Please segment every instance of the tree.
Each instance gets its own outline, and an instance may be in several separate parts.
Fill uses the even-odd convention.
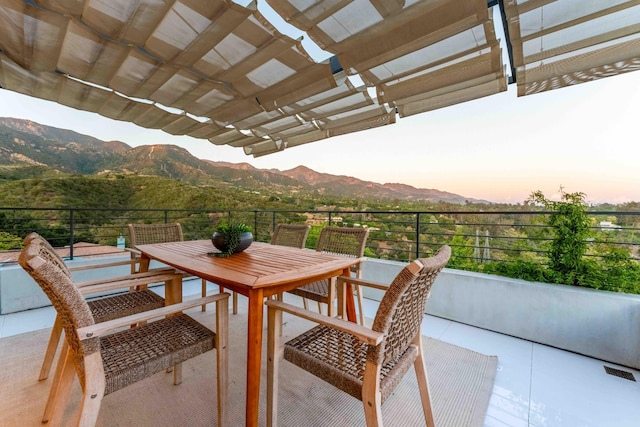
[[[548,219],[548,225],[552,228],[554,235],[548,255],[550,268],[553,273],[553,280],[559,283],[578,285],[584,284],[584,280],[589,274],[589,265],[584,258],[587,248],[587,240],[590,236],[590,221],[586,213],[585,194],[581,192],[571,193],[566,193],[560,187],[561,201],[552,201],[546,198],[541,191],[533,192],[526,203],[542,205],[551,212]]]

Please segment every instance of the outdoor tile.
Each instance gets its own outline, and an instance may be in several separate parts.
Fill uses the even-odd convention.
[[[531,363],[532,343],[524,340],[459,323],[451,322],[450,326],[438,339],[484,354],[498,356],[498,364],[494,387],[494,393],[491,399],[487,413],[487,425],[492,426],[508,425],[513,426],[528,425],[531,375]]]
[[[0,330],[0,338],[11,336],[35,330],[43,329],[52,327],[55,320],[56,313],[53,307],[46,307],[44,308],[36,309],[13,313],[0,316],[3,320],[2,327]]]
[[[550,426],[567,427],[581,426],[590,427],[616,427],[637,426],[640,419],[640,383],[607,374],[604,365],[631,372],[638,381],[640,377],[638,371],[542,345],[534,344],[532,385],[531,392],[531,426],[540,427]]]
[[[626,427],[637,426],[640,418],[640,383],[607,374],[604,369],[605,365],[632,373],[640,382],[640,371],[604,362],[554,348],[431,316],[425,316],[423,331],[425,335],[482,353],[498,355],[498,365],[494,387],[483,427]],[[0,316],[0,338],[52,326],[56,313],[51,307]],[[200,295],[200,279],[184,281],[185,295]],[[377,301],[365,300],[365,314],[370,318],[374,316],[378,305]],[[284,295],[288,302],[301,305],[299,297]],[[209,293],[217,292],[217,286],[209,284]],[[199,315],[199,308],[193,308],[193,315]],[[154,288],[162,293],[163,286]],[[245,303],[241,297],[241,307]]]
[[[512,392],[512,391],[495,384],[485,419],[484,427],[526,427],[530,424],[528,422],[529,414],[529,401],[527,397]]]
[[[425,316],[422,322],[422,326],[421,330],[423,335],[436,339],[440,339],[451,325],[453,323],[449,320],[429,315],[425,315]]]

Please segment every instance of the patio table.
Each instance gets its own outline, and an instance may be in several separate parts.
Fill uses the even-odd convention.
[[[198,240],[142,245],[136,247],[141,253],[141,270],[147,269],[151,259],[156,260],[236,292],[248,298],[247,344],[246,426],[257,426],[258,422],[264,299],[322,279],[334,279],[341,275],[350,275],[350,266],[360,263],[360,259],[314,251],[256,242],[243,252],[224,258],[213,255],[217,251],[209,240]],[[356,319],[353,292],[348,288],[338,290],[339,314],[345,304],[348,319],[352,321]],[[165,297],[167,304],[179,303],[182,298],[182,290],[175,287],[167,290]]]

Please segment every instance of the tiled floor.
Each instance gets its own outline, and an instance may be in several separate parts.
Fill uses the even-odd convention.
[[[423,333],[428,336],[486,354],[498,355],[499,363],[493,393],[485,421],[485,427],[523,426],[538,427],[611,427],[640,426],[640,383],[608,374],[604,370],[605,365],[632,373],[640,382],[640,372],[531,342],[426,315],[423,325]],[[51,326],[56,315],[52,307],[0,316],[0,338]],[[200,290],[200,280],[185,281],[185,295],[198,294]],[[370,317],[374,317],[377,303],[366,299],[365,313]]]

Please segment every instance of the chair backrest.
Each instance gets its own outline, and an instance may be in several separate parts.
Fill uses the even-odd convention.
[[[402,355],[420,330],[426,303],[432,285],[437,276],[448,262],[451,254],[451,248],[445,245],[432,257],[418,259],[409,264],[398,274],[389,287],[381,301],[372,326],[373,330],[384,333],[385,337],[381,346],[369,348],[368,359],[382,365]]]
[[[305,247],[307,237],[310,229],[310,225],[294,224],[278,224],[272,236],[271,244],[278,245],[301,248]]]
[[[72,277],[69,269],[67,265],[62,258],[51,244],[44,238],[36,232],[30,232],[23,240],[23,244],[25,245],[29,244],[32,240],[40,240],[42,245],[48,250],[51,255],[52,261],[53,262],[57,263],[60,268],[68,277]]]
[[[161,243],[183,241],[183,235],[181,225],[178,223],[161,223],[157,224],[128,224],[130,243],[132,248],[137,248],[138,245]]]
[[[363,256],[368,235],[368,229],[364,228],[334,227],[324,227],[321,231],[316,249],[317,251],[359,258]]]
[[[76,329],[94,324],[95,322],[89,306],[69,275],[62,269],[58,261],[59,257],[50,250],[51,246],[42,238],[36,238],[30,235],[29,239],[24,240],[25,245],[18,259],[19,263],[26,272],[35,280],[45,293],[56,310],[65,331],[66,339],[74,354],[74,362],[79,379],[84,385],[84,354],[92,353],[99,350],[99,340],[88,340],[86,345],[82,346],[76,333]]]

